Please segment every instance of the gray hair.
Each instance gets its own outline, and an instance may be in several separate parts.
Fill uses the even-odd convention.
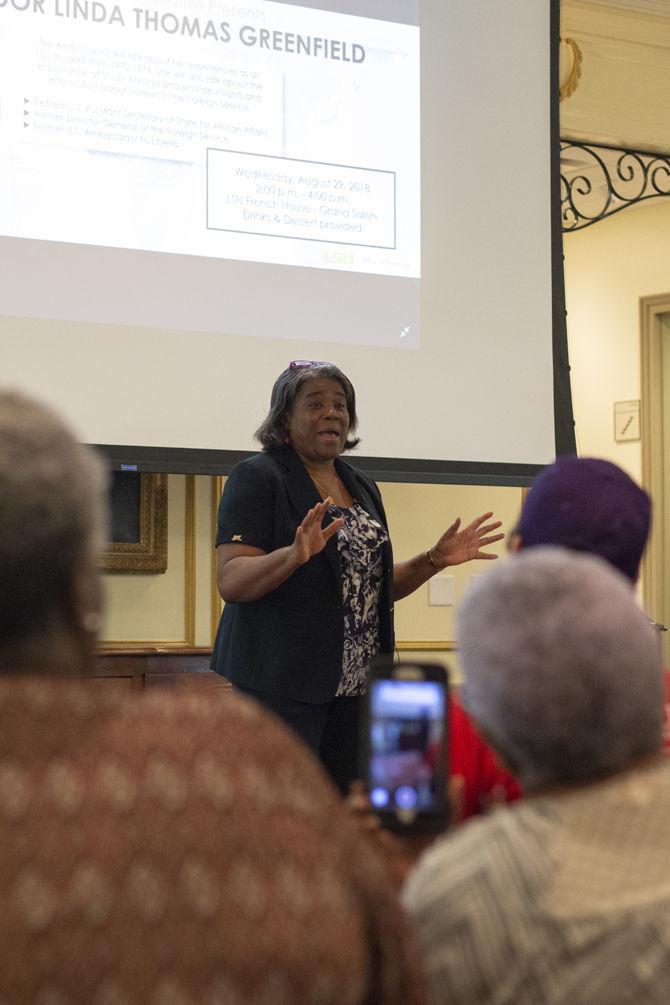
[[[292,364],[280,374],[272,387],[270,409],[265,419],[254,435],[266,451],[283,447],[286,441],[287,431],[287,417],[291,410],[298,392],[304,383],[311,379],[323,379],[334,380],[340,384],[345,395],[349,419],[349,434],[355,433],[358,421],[356,410],[355,390],[349,378],[334,364],[323,362],[306,362],[299,361],[299,365]],[[350,450],[359,445],[360,439],[349,435],[343,449]]]
[[[465,683],[461,691],[464,705],[529,790],[551,784],[588,782],[620,771],[640,757],[659,750],[662,739],[662,678],[659,648],[655,630],[637,606],[628,581],[599,558],[541,546],[507,560],[473,587],[461,606],[458,618]]]
[[[55,613],[71,616],[72,584],[77,564],[89,552],[100,546],[106,523],[106,473],[101,462],[91,449],[79,444],[72,433],[51,410],[16,392],[0,390],[0,645],[12,645],[40,631]]]

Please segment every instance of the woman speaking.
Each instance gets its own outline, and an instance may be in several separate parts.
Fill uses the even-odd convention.
[[[461,530],[458,518],[430,549],[406,561],[394,563],[382,500],[374,480],[342,460],[340,454],[357,446],[355,391],[349,379],[335,365],[319,362],[293,361],[273,386],[269,413],[256,434],[264,451],[238,464],[228,477],[219,508],[217,537],[218,587],[225,604],[214,647],[211,667],[279,716],[313,749],[343,792],[358,774],[358,729],[360,706],[367,687],[367,669],[374,655],[393,652],[393,602],[411,593],[443,568],[473,559],[495,559],[481,549],[502,539],[499,522],[487,523],[492,514],[486,513]]]

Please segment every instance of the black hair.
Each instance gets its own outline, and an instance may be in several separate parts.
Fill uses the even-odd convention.
[[[287,416],[292,408],[299,389],[306,381],[318,378],[337,381],[344,391],[349,419],[349,433],[355,433],[358,421],[356,412],[355,391],[351,382],[336,365],[328,363],[311,363],[313,364],[289,367],[280,374],[272,388],[270,409],[265,419],[255,433],[255,437],[266,451],[283,447],[287,441]],[[350,450],[359,445],[360,439],[349,435],[343,449]]]

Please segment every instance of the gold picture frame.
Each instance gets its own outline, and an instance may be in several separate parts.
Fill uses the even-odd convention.
[[[112,472],[111,512],[112,539],[102,555],[101,567],[105,572],[131,574],[161,574],[167,571],[167,511],[168,503],[167,476],[163,474],[143,474],[135,472]],[[124,491],[115,492],[118,487]]]

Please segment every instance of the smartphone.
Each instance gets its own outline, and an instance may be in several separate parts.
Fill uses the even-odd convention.
[[[366,720],[363,745],[364,770],[372,808],[386,828],[407,833],[437,832],[446,828],[449,818],[449,806],[447,790],[448,760],[448,717],[449,681],[447,669],[441,665],[410,662],[395,662],[390,657],[375,659],[370,670]]]

